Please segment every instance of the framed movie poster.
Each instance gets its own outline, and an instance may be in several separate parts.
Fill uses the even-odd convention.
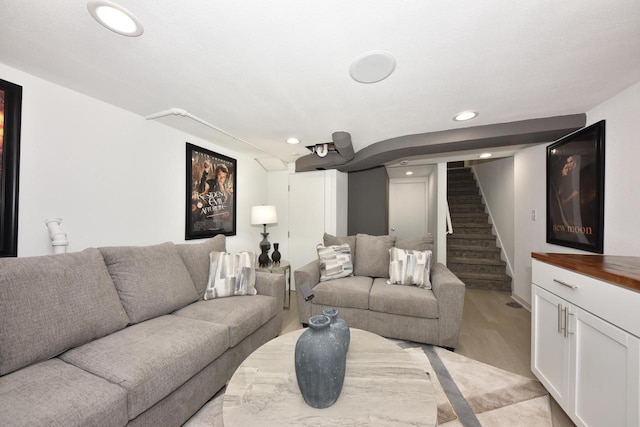
[[[603,253],[604,203],[605,121],[601,121],[590,126],[577,131],[561,139],[547,147],[547,243],[555,244],[597,253]]]
[[[19,164],[20,142],[22,87],[0,79],[0,257],[17,256],[18,210]]]
[[[209,238],[217,234],[231,236],[236,234],[236,197],[235,193],[237,169],[236,160],[191,144],[186,143],[186,188],[186,226],[185,239]]]

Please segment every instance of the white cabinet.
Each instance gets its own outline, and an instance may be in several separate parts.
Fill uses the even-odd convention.
[[[640,293],[533,259],[532,312],[532,371],[577,425],[593,427],[606,426],[636,427],[640,425],[640,339],[634,333],[640,325]],[[617,307],[617,313],[610,315],[620,321],[615,325],[607,315],[613,307]],[[608,296],[598,300],[602,294]]]

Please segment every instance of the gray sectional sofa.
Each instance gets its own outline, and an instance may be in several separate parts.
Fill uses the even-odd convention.
[[[351,327],[362,329],[387,337],[437,345],[448,348],[456,348],[463,314],[465,285],[442,263],[432,263],[430,276],[431,290],[418,287],[388,284],[389,274],[389,251],[392,247],[420,251],[433,250],[433,239],[429,236],[413,239],[359,234],[352,236],[340,237],[324,234],[324,246],[349,244],[354,275],[320,282],[320,260],[315,260],[294,271],[297,289],[307,283],[313,290],[313,299],[305,300],[302,292],[296,292],[300,322],[305,324],[310,316],[321,314],[324,308],[338,307],[340,317],[344,318]]]
[[[225,250],[225,237],[220,235],[199,244],[164,244],[142,247],[108,247],[58,255],[24,258],[0,259],[0,426],[180,426],[226,384],[239,364],[255,349],[280,333],[285,277],[256,272],[257,295],[202,300],[209,273],[209,252]]]

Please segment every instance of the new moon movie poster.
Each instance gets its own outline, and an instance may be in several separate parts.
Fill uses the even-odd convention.
[[[550,145],[547,149],[547,242],[554,244],[597,253],[603,253],[604,195],[604,138],[605,122],[602,121],[575,132]]]

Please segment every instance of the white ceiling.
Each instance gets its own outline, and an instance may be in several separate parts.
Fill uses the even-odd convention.
[[[123,37],[102,27],[88,13],[85,0],[0,0],[0,62],[144,116],[172,108],[180,108],[233,136],[228,136],[187,117],[177,116],[157,120],[238,151],[248,151],[259,158],[275,157],[290,163],[308,152],[305,146],[330,141],[332,131],[350,132],[355,151],[379,141],[404,135],[585,112],[640,80],[640,0],[460,0],[456,1],[396,0],[333,0],[317,1],[295,0],[183,0],[117,0],[141,20],[146,30],[140,38]],[[384,50],[396,56],[396,70],[388,79],[372,84],[359,84],[349,77],[350,63],[365,51]],[[478,110],[481,116],[465,124],[451,121],[455,113],[468,109]],[[292,135],[303,141],[296,147],[284,142]]]

